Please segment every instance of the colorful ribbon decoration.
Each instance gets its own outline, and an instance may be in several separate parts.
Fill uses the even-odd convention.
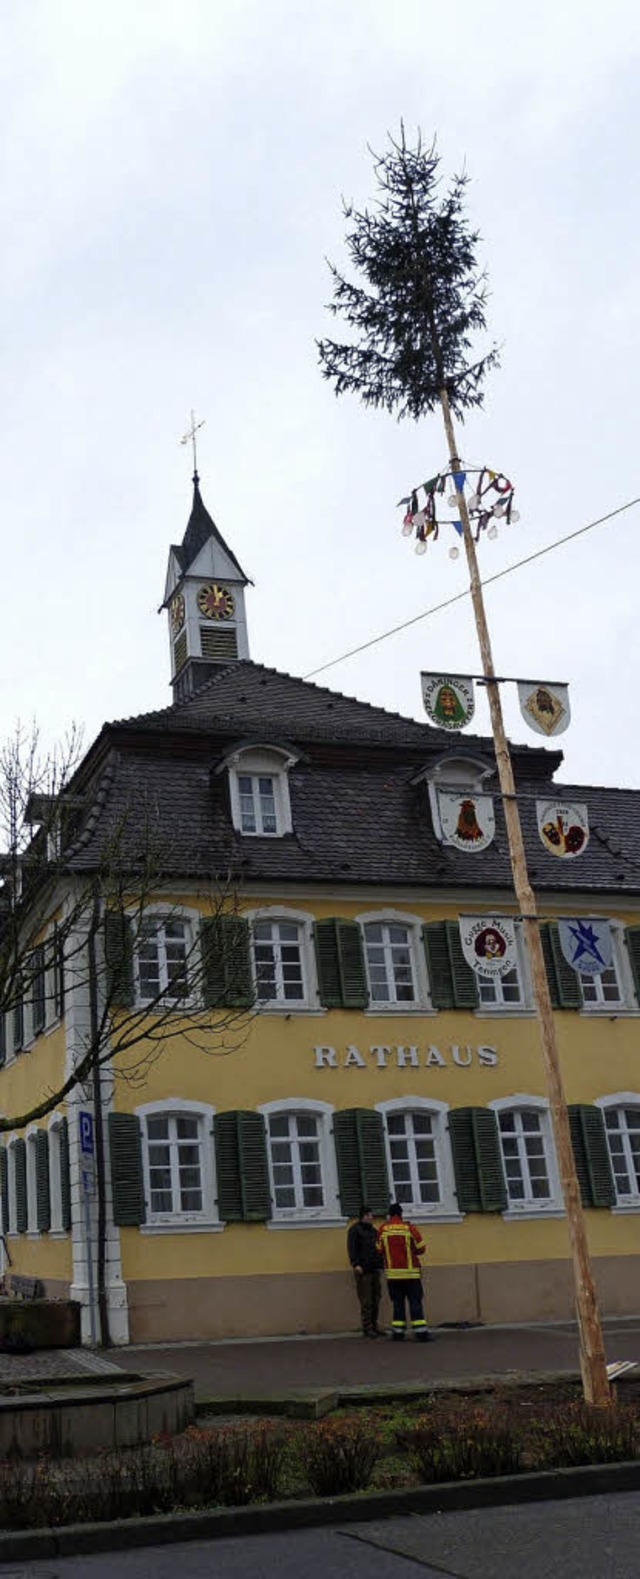
[[[459,508],[458,497],[464,490],[471,477],[476,479],[474,490],[467,496],[467,508],[470,520],[475,527],[474,536],[476,543],[484,530],[491,539],[497,537],[497,521],[504,520],[509,524],[516,524],[520,515],[513,507],[515,489],[506,475],[485,466],[443,472],[414,487],[409,495],[399,501],[399,506],[405,508],[402,527],[403,536],[416,536],[416,552],[420,554],[426,551],[429,537],[437,541],[440,525],[452,525],[459,535],[463,534],[462,521],[457,517],[437,518],[436,496],[443,494],[448,482],[452,482],[455,492],[446,500],[449,508]],[[449,550],[450,557],[457,558],[460,551],[456,546]],[[420,494],[424,494],[424,503],[420,502]]]

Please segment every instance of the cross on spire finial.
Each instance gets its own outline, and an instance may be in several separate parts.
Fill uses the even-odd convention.
[[[191,425],[180,440],[181,445],[185,445],[191,440],[193,451],[194,482],[198,482],[196,441],[196,433],[205,424],[206,418],[196,423],[195,418],[195,414],[192,408],[191,413]]]

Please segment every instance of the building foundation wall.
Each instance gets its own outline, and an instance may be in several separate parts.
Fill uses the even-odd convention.
[[[130,1281],[128,1287],[131,1343],[329,1333],[355,1329],[358,1324],[358,1305],[350,1272],[329,1272],[214,1278]],[[546,1260],[431,1267],[425,1275],[425,1302],[428,1323],[483,1321],[488,1324],[573,1319],[573,1282],[569,1260]],[[636,1315],[640,1310],[640,1257],[600,1257],[593,1262],[603,1316]],[[390,1307],[385,1293],[381,1313],[383,1322],[390,1318]]]

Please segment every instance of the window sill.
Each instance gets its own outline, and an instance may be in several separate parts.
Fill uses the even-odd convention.
[[[324,1228],[345,1228],[350,1220],[345,1216],[326,1218],[301,1218],[283,1219],[273,1218],[267,1221],[266,1225],[268,1230],[273,1231]]]
[[[41,1231],[36,1229],[28,1229],[26,1233],[27,1239],[31,1241],[38,1241],[41,1239],[42,1235]]]
[[[628,1202],[620,1202],[609,1208],[613,1215],[636,1214],[640,1212],[640,1196],[636,1199]]]
[[[386,1017],[395,1018],[399,1016],[410,1017],[435,1017],[438,1011],[429,1005],[415,1004],[408,1005],[398,1004],[379,1004],[375,1005],[370,1003],[369,1007],[363,1011],[366,1017],[384,1018]]]
[[[234,831],[243,839],[262,839],[275,840],[284,838],[286,832],[291,832],[292,830],[279,829],[275,833],[268,832],[244,830],[234,823]]]
[[[305,1004],[301,1002],[289,1003],[257,1000],[257,1012],[261,1015],[278,1015],[288,1017],[292,1017],[300,1015],[306,1017],[323,1017],[328,1011],[321,1006],[314,1006]]]
[[[446,1224],[454,1224],[463,1222],[466,1215],[454,1209],[428,1213],[421,1209],[414,1209],[407,1205],[404,1209],[407,1218],[414,1223],[423,1223],[433,1227],[439,1223]]]
[[[49,1241],[56,1241],[66,1239],[68,1235],[69,1231],[62,1228],[56,1227],[49,1230],[47,1237]]]
[[[535,1009],[528,1005],[517,1005],[484,1005],[474,1010],[474,1017],[478,1019],[494,1018],[498,1017],[503,1018],[509,1017],[523,1019],[533,1019],[537,1016]]]
[[[221,1222],[195,1222],[191,1223],[176,1219],[175,1221],[164,1223],[144,1223],[139,1226],[139,1231],[145,1235],[157,1235],[197,1233],[219,1233],[224,1231],[225,1224]]]
[[[562,1219],[565,1215],[564,1209],[553,1205],[549,1207],[539,1207],[509,1208],[501,1214],[504,1221],[538,1220],[549,1219]]]
[[[631,1008],[626,1005],[599,1005],[584,1006],[578,1012],[581,1018],[606,1018],[610,1019],[623,1018],[638,1018],[640,1010]]]

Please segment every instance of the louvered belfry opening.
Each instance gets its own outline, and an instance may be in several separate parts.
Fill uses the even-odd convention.
[[[229,628],[221,629],[216,627],[200,626],[201,656],[213,661],[228,661],[238,658],[238,645],[237,632],[235,628]]]

